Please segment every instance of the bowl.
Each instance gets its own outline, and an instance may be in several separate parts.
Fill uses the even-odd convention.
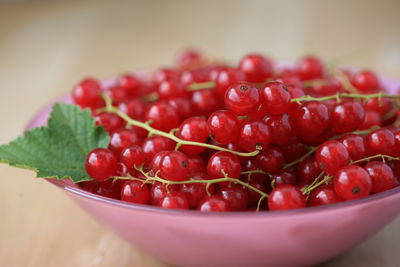
[[[340,254],[361,243],[399,215],[400,211],[400,186],[396,188],[358,200],[343,202],[331,205],[294,210],[269,212],[260,212],[202,213],[195,211],[168,210],[151,206],[128,203],[96,195],[82,190],[69,181],[46,179],[52,184],[63,190],[78,206],[100,223],[136,247],[167,263],[177,266],[209,266],[309,266],[323,262]],[[28,124],[27,129],[43,125],[46,123],[52,104],[43,110]],[[393,92],[400,87],[400,82],[387,78],[381,78],[389,92]],[[60,100],[71,102],[69,97]],[[106,86],[112,84],[112,80],[105,83]]]

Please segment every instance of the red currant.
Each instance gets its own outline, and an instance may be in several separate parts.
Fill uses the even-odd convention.
[[[223,151],[219,151],[214,154],[209,160],[207,166],[207,172],[210,178],[213,179],[219,178],[223,178],[224,176],[223,172],[229,177],[234,179],[238,179],[240,175],[241,170],[241,166],[240,161],[237,156],[229,152]]]
[[[320,146],[316,152],[316,160],[319,165],[323,171],[331,175],[335,174],[343,167],[350,163],[350,157],[346,147],[341,143],[335,140],[330,140],[325,142]]]
[[[228,111],[223,110],[219,110],[211,114],[207,122],[208,129],[210,133],[211,138],[215,140],[217,143],[222,144],[234,143],[237,141],[239,134],[240,124],[236,116],[232,113]]]
[[[369,195],[371,191],[372,183],[371,178],[367,172],[361,167],[354,165],[350,165],[345,167],[338,171],[334,178],[334,189],[338,196],[342,199],[346,200],[350,200],[357,199],[365,197]]]
[[[102,89],[100,83],[96,80],[91,78],[87,78],[79,83],[72,91],[72,97],[75,103],[82,108],[89,108],[94,109],[102,107],[105,104],[101,96]]]
[[[218,97],[223,98],[224,98],[226,92],[229,86],[237,82],[245,81],[246,79],[245,74],[239,70],[237,69],[231,68],[227,68],[227,69],[220,71],[219,74],[216,79],[216,92]]]
[[[321,169],[318,164],[313,155],[304,160],[299,163],[296,167],[296,171],[297,177],[301,182],[306,183],[311,183],[318,177],[321,172]]]
[[[363,168],[367,171],[371,178],[372,184],[372,188],[371,190],[375,193],[377,193],[385,191],[390,189],[394,187],[395,178],[392,170],[386,163],[374,161],[369,163]]]
[[[277,144],[281,145],[289,143],[292,139],[294,134],[294,126],[290,116],[285,113],[280,113],[282,114],[272,115],[267,116],[262,120],[269,126],[271,138],[271,142]]]
[[[319,187],[312,191],[309,197],[308,201],[311,207],[312,206],[318,206],[332,204],[336,203],[341,202],[341,200],[334,190],[333,186],[325,185]]]
[[[369,155],[383,154],[390,155],[395,144],[394,136],[392,132],[389,130],[384,128],[380,128],[380,129],[375,130],[367,135],[365,139],[365,144]]]
[[[221,197],[216,195],[212,195],[214,196],[207,197],[202,200],[198,207],[198,210],[202,212],[225,212],[230,211],[230,209],[229,204]]]
[[[185,210],[189,209],[189,202],[185,196],[182,193],[178,192],[169,192],[171,193],[165,195],[164,197],[159,200],[158,206],[169,209],[181,209]]]
[[[231,211],[242,211],[246,209],[248,204],[248,196],[247,192],[242,186],[235,184],[232,185],[224,186],[219,189],[218,194],[220,196],[228,203]]]
[[[179,115],[177,110],[165,102],[158,102],[151,105],[145,114],[145,121],[151,121],[151,126],[159,130],[167,132],[174,128],[178,127],[179,123]]]
[[[292,185],[281,185],[274,188],[271,193],[268,199],[268,206],[269,210],[273,211],[278,210],[285,210],[302,208],[306,208],[306,200],[304,196],[300,190],[296,186]]]
[[[347,134],[340,139],[340,142],[346,147],[350,157],[352,161],[355,161],[364,158],[366,154],[366,151],[364,143],[364,138],[360,136],[353,134]]]
[[[142,143],[142,139],[137,133],[132,130],[128,129],[121,129],[116,131],[111,135],[111,137],[109,147],[110,150],[114,152],[117,157],[119,157],[123,149],[130,147],[134,145],[139,145]]]
[[[270,61],[261,55],[257,54],[251,54],[246,56],[241,60],[239,68],[246,76],[246,80],[253,83],[260,83],[264,82],[267,78],[272,76],[272,65]]]
[[[360,127],[364,120],[365,114],[364,109],[360,103],[355,101],[348,101],[336,104],[331,115],[331,126],[334,132],[339,133],[343,133],[350,132]]]
[[[283,152],[277,147],[273,146],[263,149],[262,153],[261,153],[256,156],[256,161],[258,165],[262,170],[266,172],[271,173],[278,171],[281,167],[284,160]]]
[[[351,78],[351,83],[362,93],[373,93],[378,92],[380,87],[378,78],[377,77],[373,72],[366,70],[355,73]]]
[[[253,119],[249,120],[242,124],[239,134],[239,138],[238,142],[240,147],[248,151],[253,151],[259,148],[265,149],[269,146],[270,140],[270,131],[268,125],[262,121]]]
[[[149,200],[149,191],[147,185],[142,182],[138,181],[129,181],[124,184],[124,185],[121,190],[121,200],[123,201],[141,204],[148,204]]]
[[[261,90],[261,102],[267,113],[268,114],[279,114],[286,111],[289,107],[291,103],[290,100],[291,98],[287,88],[286,89],[285,85],[279,82],[268,82]]]
[[[177,137],[183,140],[196,142],[205,143],[208,137],[208,132],[207,123],[205,119],[201,117],[191,117],[182,122],[177,133]],[[179,149],[188,154],[193,155],[198,154],[204,151],[205,147],[200,146],[186,145],[182,145]]]
[[[145,156],[141,147],[136,145],[134,145],[123,150],[120,157],[122,162],[124,163],[127,168],[131,170],[135,170],[135,167],[139,168],[143,163],[145,159]]]
[[[299,77],[303,80],[310,80],[320,78],[322,77],[324,73],[324,69],[323,65],[320,60],[316,57],[312,56],[310,56],[303,59],[299,62],[297,70],[298,72]]]
[[[160,165],[160,176],[168,180],[175,181],[182,181],[187,179],[189,174],[188,163],[188,157],[183,153],[179,151],[171,151],[166,153],[161,160]]]
[[[95,180],[100,181],[107,179],[115,174],[117,167],[117,160],[113,152],[107,149],[102,148],[98,148],[91,151],[87,156],[85,165],[86,171],[89,175],[89,176]]]
[[[316,136],[322,133],[327,127],[329,123],[329,117],[328,108],[323,104],[319,102],[315,101],[311,101],[304,104],[297,109],[294,115],[293,120],[298,134],[306,136]]]

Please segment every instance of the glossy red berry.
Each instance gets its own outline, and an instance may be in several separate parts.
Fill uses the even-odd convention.
[[[79,83],[72,91],[72,96],[74,103],[78,105],[82,108],[89,108],[94,109],[102,107],[105,104],[101,96],[102,89],[100,83],[96,80],[91,78],[87,78]]]
[[[126,114],[131,118],[137,120],[143,120],[146,109],[146,105],[141,101],[138,99],[134,98],[124,102],[121,102],[118,107],[122,112]]]
[[[154,155],[162,151],[169,151],[174,149],[175,147],[175,141],[174,143],[171,139],[161,136],[153,136],[144,140],[142,144],[143,153],[145,154],[146,161],[149,162],[153,159]]]
[[[265,82],[268,78],[272,76],[272,65],[270,61],[266,58],[261,55],[257,54],[251,54],[246,56],[242,59],[240,63],[239,68],[246,76],[246,80],[253,83],[260,83]]]
[[[367,172],[361,167],[354,165],[350,165],[345,167],[338,171],[334,178],[334,189],[337,194],[341,199],[346,200],[350,200],[362,198],[367,196],[371,193],[372,183],[371,178]]]
[[[179,124],[179,115],[177,110],[165,102],[158,102],[151,105],[148,109],[145,114],[145,121],[151,121],[151,126],[159,130],[167,132],[174,128],[177,128]]]
[[[351,82],[356,89],[362,93],[374,93],[379,91],[380,87],[379,81],[377,77],[373,72],[366,70],[355,73],[351,78]]]
[[[395,141],[393,133],[389,130],[385,128],[381,128],[376,130],[375,130],[367,135],[365,139],[365,143],[368,155],[372,155],[381,154],[391,155],[393,147],[394,147],[395,143]]]
[[[82,189],[91,193],[106,197],[115,199],[120,200],[120,194],[123,183],[122,184],[118,181],[114,182],[110,178],[109,180],[101,181],[88,181],[79,183]]]
[[[281,145],[289,143],[292,139],[294,135],[294,125],[289,115],[285,113],[280,113],[282,114],[271,115],[267,116],[262,120],[269,126],[271,138],[271,142],[277,144]]]
[[[363,168],[367,171],[371,178],[372,183],[372,187],[371,190],[375,193],[383,192],[384,191],[388,190],[394,187],[395,180],[393,172],[391,168],[386,164],[382,162],[374,161],[369,163]]]
[[[109,178],[115,174],[117,167],[117,160],[113,152],[107,149],[102,148],[98,148],[93,150],[87,155],[86,159],[85,168],[90,177],[98,181],[102,181]]]
[[[305,159],[299,163],[296,167],[296,173],[297,177],[301,182],[310,184],[320,175],[321,171],[321,169],[318,164],[313,155]]]
[[[331,127],[335,133],[344,133],[353,131],[360,127],[364,120],[365,114],[364,109],[360,103],[356,101],[348,101],[336,104],[331,114]]]
[[[157,153],[156,153],[152,159],[150,165],[149,164],[148,168],[149,166],[152,171],[154,175],[156,173],[160,170],[161,166],[160,165],[161,161],[165,155],[169,153],[169,151],[161,151]]]
[[[187,50],[183,50],[181,53],[180,52],[176,58],[176,64],[179,68],[184,69],[189,69],[194,68],[198,66],[202,63],[202,55],[199,51],[192,49],[185,49]]]
[[[257,192],[247,187],[244,187],[246,190],[248,197],[248,202],[249,206],[253,206],[257,205],[261,197],[261,195]],[[266,182],[264,181],[252,179],[251,179],[246,183],[253,187],[265,193],[267,192],[267,189]]]
[[[112,113],[103,112],[96,115],[95,116],[96,125],[99,126],[103,126],[109,134],[121,128],[125,128],[126,123],[122,118],[117,115]]]
[[[160,165],[160,176],[168,180],[175,181],[182,181],[187,179],[189,174],[188,163],[188,157],[183,153],[179,151],[171,151],[166,153],[161,160]]]
[[[304,196],[300,190],[296,186],[292,185],[281,185],[274,188],[271,193],[268,199],[268,207],[270,211],[304,208],[306,207],[306,200]]]
[[[225,212],[230,211],[230,209],[229,205],[221,196],[213,195],[214,196],[207,197],[202,200],[198,207],[198,210],[202,212]]]
[[[180,192],[187,198],[189,202],[189,206],[194,209],[198,207],[200,203],[203,198],[207,197],[208,193],[210,194],[214,194],[215,190],[215,188],[213,184],[210,185],[207,193],[207,184],[205,183],[190,183],[186,184],[182,184],[180,188]],[[190,179],[199,180],[207,180],[209,179],[207,175],[203,173],[200,173],[190,177],[192,178]]]
[[[308,202],[310,206],[318,206],[332,204],[337,203],[342,201],[336,193],[333,187],[328,185],[324,185],[319,187],[312,191],[309,197]]]
[[[284,159],[283,153],[279,148],[274,146],[270,146],[269,148],[263,149],[261,153],[256,156],[256,162],[261,169],[266,172],[271,173],[278,171],[281,167],[283,163]]]
[[[223,178],[224,176],[223,172],[229,177],[234,179],[238,179],[240,175],[241,170],[241,166],[240,161],[237,156],[229,152],[223,151],[219,151],[214,154],[209,160],[207,166],[207,172],[210,178],[213,179],[219,178]]]
[[[271,184],[273,181],[274,187],[286,184],[290,184],[295,185],[297,184],[297,180],[295,172],[290,170],[284,170],[282,169],[277,172],[273,174],[271,180]]]
[[[190,176],[196,174],[202,173],[206,173],[207,171],[207,165],[204,159],[201,157],[197,155],[188,155],[188,164],[189,174]]]
[[[300,61],[297,67],[297,71],[299,76],[302,80],[310,80],[320,78],[322,77],[324,73],[324,69],[323,65],[320,60],[316,57],[314,56],[310,56],[305,58]]]
[[[328,174],[333,175],[337,173],[342,167],[347,166],[350,162],[350,157],[346,147],[338,141],[334,140],[330,140],[325,142],[320,146],[316,152],[316,160],[322,170]]]
[[[328,108],[323,104],[319,102],[315,101],[310,101],[297,108],[297,109],[293,117],[294,125],[295,123],[295,128],[298,134],[308,136],[316,136],[322,133],[327,127],[329,123],[329,115]]]
[[[269,146],[270,140],[270,130],[268,125],[260,120],[256,120],[252,119],[243,123],[239,132],[239,138],[238,143],[240,147],[248,151],[253,151],[260,148],[265,149]]]
[[[191,101],[187,98],[173,98],[175,99],[170,99],[168,102],[169,105],[173,107],[177,110],[179,111],[179,116],[181,121],[188,118],[194,114],[193,109]]]
[[[157,91],[159,96],[161,100],[167,100],[176,98],[181,97],[185,97],[189,94],[181,82],[176,80],[168,80],[170,81],[165,81],[161,82],[159,86]]]
[[[216,93],[219,98],[223,99],[228,88],[231,85],[238,82],[245,81],[246,77],[244,73],[237,69],[232,68],[228,68],[220,71],[216,79]]]
[[[261,103],[265,109],[268,114],[279,114],[286,111],[290,106],[291,102],[290,101],[291,97],[285,85],[279,82],[269,82],[262,87],[261,92]]]
[[[165,69],[160,69],[156,71],[153,75],[152,80],[154,87],[154,88],[158,88],[160,84],[164,81],[177,80],[179,79],[179,74],[176,70],[164,68]]]
[[[296,136],[294,136],[290,142],[284,145],[279,146],[282,151],[284,155],[284,161],[287,162],[291,162],[297,159],[298,159],[306,153],[307,153],[307,146],[305,142]]]
[[[253,85],[249,83],[245,82],[241,82],[239,83],[235,83],[230,85],[227,90],[225,94],[224,102],[228,110],[229,110],[238,116],[248,115],[257,111],[260,105],[260,93],[258,89]]]
[[[182,193],[178,192],[169,192],[171,193],[165,195],[164,197],[159,200],[158,206],[169,209],[181,209],[185,210],[189,209],[189,202],[185,196]]]
[[[134,131],[129,129],[122,129],[115,131],[111,136],[109,147],[110,150],[114,152],[117,157],[119,157],[124,149],[130,147],[134,145],[139,145],[141,144],[143,139]]]
[[[347,134],[340,139],[340,142],[346,147],[350,157],[352,161],[355,161],[364,158],[366,155],[366,151],[364,142],[364,138],[358,135],[352,134]]]
[[[126,95],[130,98],[138,96],[141,92],[141,82],[138,78],[133,75],[129,74],[124,74],[126,75],[121,76],[118,81],[118,87],[125,91]]]
[[[131,170],[135,170],[135,167],[138,168],[142,165],[145,159],[145,156],[141,147],[137,145],[133,145],[123,150],[120,157],[121,161],[127,166],[127,168]]]
[[[150,204],[155,206],[159,206],[158,205],[161,199],[163,199],[168,193],[180,191],[180,185],[168,185],[168,191],[167,189],[167,185],[159,182],[156,182],[156,183],[152,185],[149,195]]]
[[[219,108],[221,104],[218,100],[215,94],[214,90],[202,90],[198,91],[195,91],[192,95],[192,106],[194,111],[199,115],[203,115],[208,117],[213,111]]]
[[[149,200],[149,191],[147,185],[142,182],[138,181],[129,181],[124,184],[124,185],[121,190],[121,200],[123,201],[140,204],[148,204]]]
[[[388,98],[382,97],[381,99],[377,98],[372,98],[367,101],[364,105],[364,109],[366,110],[370,110],[378,112],[381,116],[385,115],[388,111],[390,107],[390,101]]]
[[[218,192],[218,195],[222,197],[229,205],[231,211],[241,211],[246,209],[248,204],[248,197],[247,190],[245,190],[242,186],[235,184],[231,185],[229,185],[221,187]]]
[[[382,126],[382,119],[381,115],[377,112],[372,110],[365,110],[365,115],[364,120],[359,129],[362,130],[370,129],[375,126]]]
[[[211,138],[217,142],[217,143],[222,144],[236,143],[239,135],[240,123],[236,116],[232,113],[228,111],[223,110],[219,110],[211,114],[207,122],[207,125]]]
[[[190,141],[202,143],[206,143],[207,139],[209,136],[208,132],[207,123],[205,119],[201,117],[191,117],[182,122],[177,133],[177,137],[181,139],[186,141]],[[198,154],[204,151],[205,147],[200,146],[186,145],[182,145],[179,149],[187,154],[194,155]]]

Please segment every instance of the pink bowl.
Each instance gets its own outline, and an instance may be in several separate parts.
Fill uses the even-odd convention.
[[[345,202],[323,207],[315,207],[297,210],[271,212],[201,213],[194,211],[167,210],[150,206],[126,203],[86,192],[66,181],[48,179],[49,182],[64,190],[72,200],[90,215],[111,230],[135,246],[168,263],[178,266],[305,266],[317,264],[334,257],[359,244],[398,216],[400,212],[400,187],[359,200]],[[26,128],[45,125],[51,106],[49,106],[35,117]],[[389,79],[382,79],[389,92],[395,92],[400,83]],[[71,99],[62,99],[68,102]]]

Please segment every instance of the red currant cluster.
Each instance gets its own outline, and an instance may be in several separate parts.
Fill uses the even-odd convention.
[[[105,88],[95,79],[86,79],[74,88],[72,94],[75,103],[83,108],[90,108],[98,126],[102,125],[111,135],[109,149],[94,149],[86,158],[86,172],[95,180],[79,184],[83,189],[101,195],[134,203],[149,204],[166,208],[193,209],[204,211],[281,210],[329,204],[361,198],[393,188],[399,184],[400,163],[396,163],[400,154],[400,128],[396,127],[398,123],[398,96],[386,94],[376,75],[369,71],[352,72],[327,69],[317,57],[307,57],[291,68],[276,69],[272,61],[258,54],[247,55],[235,67],[208,61],[196,51],[184,51],[174,67],[157,70],[149,81],[128,74],[118,78],[112,86]]]

